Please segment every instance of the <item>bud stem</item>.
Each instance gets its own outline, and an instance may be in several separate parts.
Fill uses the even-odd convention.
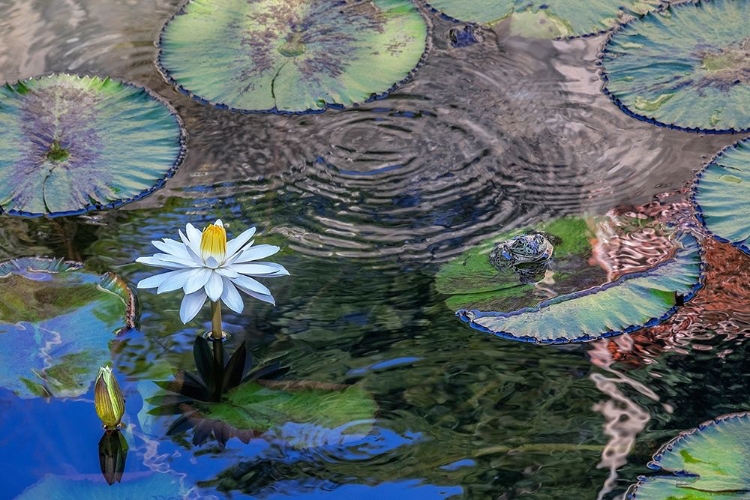
[[[220,301],[211,301],[212,325],[212,336],[214,340],[221,341],[223,337],[222,325],[221,306]]]

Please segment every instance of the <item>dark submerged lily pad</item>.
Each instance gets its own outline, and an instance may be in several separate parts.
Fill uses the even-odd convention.
[[[703,423],[697,428],[683,433],[663,446],[655,455],[649,466],[671,475],[662,475],[651,477],[639,477],[639,481],[630,491],[627,498],[633,500],[707,500],[712,499],[747,500],[750,496],[750,413],[737,413],[720,417],[715,420]]]
[[[661,125],[690,131],[729,132],[750,130],[750,26],[747,22],[750,17],[750,3],[740,0],[703,0],[676,4],[661,12],[654,12],[621,28],[610,37],[601,55],[601,63],[603,67],[604,91],[628,114]]]
[[[74,215],[97,209],[115,207],[143,197],[160,187],[181,162],[184,154],[184,135],[180,119],[168,104],[146,89],[114,80],[63,74],[57,74],[0,86],[0,211],[13,215],[52,216]]]
[[[590,35],[606,31],[631,18],[656,8],[661,4],[661,0],[476,0],[426,0],[430,6],[450,18],[487,25],[492,25],[509,18],[511,22],[510,28],[512,34],[537,38],[566,38]]]
[[[626,274],[614,281],[578,292],[564,294],[542,302],[534,307],[529,307],[511,312],[485,312],[474,310],[457,311],[458,316],[476,329],[509,339],[540,343],[583,342],[634,331],[645,326],[652,326],[672,315],[679,304],[691,299],[702,284],[702,264],[700,244],[694,235],[684,233],[676,239],[679,247],[672,258],[647,271]]]
[[[134,311],[132,295],[123,281],[113,274],[99,275],[83,270],[81,264],[38,258],[21,258],[0,264],[0,351],[0,386],[7,388],[23,398],[43,396],[74,397],[84,394],[95,380],[99,367],[111,360],[109,343],[119,332],[132,326]]]
[[[241,111],[300,112],[325,110],[328,106],[346,106],[366,101],[372,97],[386,94],[396,85],[409,78],[426,53],[428,30],[427,24],[415,6],[409,0],[313,0],[302,2],[295,0],[191,0],[166,24],[161,34],[158,64],[168,80],[200,101]]]
[[[698,213],[698,217],[708,230],[722,241],[731,243],[746,253],[750,255],[750,140],[746,139],[723,150],[698,174],[693,191],[693,200]]]

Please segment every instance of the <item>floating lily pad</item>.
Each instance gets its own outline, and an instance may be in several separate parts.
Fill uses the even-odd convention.
[[[0,263],[0,386],[11,390],[23,399],[41,396],[75,397],[86,393],[96,377],[99,367],[111,360],[109,343],[119,332],[132,326],[134,312],[132,295],[125,283],[113,274],[99,275],[83,270],[80,264],[37,258],[22,258]]]
[[[463,310],[456,313],[474,328],[509,339],[541,343],[583,342],[634,331],[645,326],[652,326],[671,316],[679,304],[690,299],[701,286],[702,270],[701,248],[697,239],[690,234],[681,234],[676,242],[679,247],[672,258],[645,272],[630,273],[604,285],[592,287],[582,291],[564,294],[542,302],[536,306],[509,312],[483,312],[475,310]]]
[[[632,500],[705,500],[711,499],[744,500],[750,499],[750,413],[738,413],[724,416],[702,424],[698,428],[683,433],[662,447],[655,455],[649,466],[673,475],[661,475],[653,477],[641,477],[628,496]]]
[[[723,241],[731,243],[750,255],[750,140],[746,139],[720,152],[698,175],[693,192],[693,200],[698,212],[698,217],[710,232]]]
[[[487,25],[493,25],[510,17],[512,34],[539,38],[565,38],[590,35],[606,31],[631,18],[656,8],[661,4],[661,0],[477,0],[473,1],[459,0],[427,0],[430,6],[450,18]]]
[[[366,101],[374,96],[383,95],[410,76],[425,55],[428,31],[427,24],[410,0],[313,0],[302,2],[295,0],[191,0],[167,23],[161,35],[158,62],[165,76],[182,90],[203,102],[242,111],[300,112],[325,110],[328,106],[345,106]]]
[[[449,296],[445,305],[454,310],[465,309],[498,310],[509,311],[535,305],[548,296],[549,290],[554,289],[556,293],[566,293],[606,283],[607,273],[600,266],[590,264],[592,253],[592,243],[596,237],[594,228],[599,221],[595,218],[565,217],[526,228],[504,233],[468,251],[443,266],[436,276],[436,290]],[[545,281],[547,290],[543,290],[534,284],[522,282],[513,268],[498,269],[492,265],[490,256],[496,243],[510,240],[524,234],[544,234],[554,247],[553,256],[550,262]]]
[[[126,473],[122,482],[114,486],[110,486],[101,476],[95,476],[95,479],[77,479],[51,475],[44,476],[39,482],[25,490],[16,500],[34,500],[38,499],[53,500],[66,500],[72,498],[79,500],[120,500],[143,499],[180,499],[186,497],[187,491],[182,488],[179,477],[161,473],[155,473],[148,476],[131,478]]]
[[[746,22],[750,17],[750,3],[739,0],[702,1],[677,3],[663,12],[654,12],[625,26],[610,37],[602,53],[604,90],[626,113],[659,125],[694,131],[727,132],[750,130],[750,25]]]
[[[0,211],[16,215],[40,215],[55,216],[78,214],[97,209],[115,207],[143,197],[160,187],[181,162],[184,152],[184,136],[180,120],[170,106],[146,89],[114,80],[63,74],[30,79],[0,87]]]

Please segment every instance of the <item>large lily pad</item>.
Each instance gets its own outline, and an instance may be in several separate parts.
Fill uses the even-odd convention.
[[[693,192],[693,200],[698,213],[698,217],[709,231],[723,241],[731,243],[750,255],[750,140],[746,139],[720,152],[698,175]]]
[[[511,34],[540,38],[564,38],[590,35],[608,30],[635,16],[639,16],[661,5],[661,0],[477,0],[473,1],[459,0],[427,0],[430,6],[449,17],[459,20],[489,25],[511,18]]]
[[[59,216],[77,214],[96,209],[115,207],[140,198],[160,187],[181,162],[184,152],[184,136],[180,120],[170,106],[146,89],[114,80],[63,74],[30,79],[0,87],[0,211],[11,214]]]
[[[330,106],[344,106],[363,102],[377,95],[383,95],[412,74],[426,52],[428,30],[425,20],[409,0],[313,0],[302,2],[295,0],[190,0],[166,25],[161,35],[158,62],[166,77],[184,91],[201,101],[235,110],[289,112],[321,111]]]
[[[655,454],[650,466],[673,475],[661,475],[653,477],[641,477],[628,496],[632,500],[704,500],[712,499],[743,500],[750,499],[750,413],[738,413],[724,416],[702,424],[698,428],[685,432],[666,444]]]
[[[679,304],[690,299],[701,286],[702,270],[701,248],[695,236],[685,233],[679,236],[676,243],[679,247],[672,258],[647,271],[626,274],[614,281],[578,292],[564,294],[542,302],[536,306],[509,312],[483,312],[475,310],[463,310],[456,313],[474,328],[509,339],[541,343],[583,342],[634,331],[645,326],[652,326],[672,315]]]
[[[623,27],[608,40],[602,54],[604,90],[626,113],[660,125],[695,131],[730,132],[750,129],[750,25],[746,22],[750,17],[750,3],[740,0],[705,0],[696,2],[684,2],[673,5],[664,12],[654,12]]]
[[[16,500],[32,500],[36,499],[55,500],[66,500],[72,498],[79,500],[120,500],[143,499],[174,499],[187,498],[187,489],[182,487],[180,478],[176,476],[162,473],[155,473],[147,476],[131,478],[126,474],[123,481],[115,486],[111,486],[100,476],[94,476],[94,479],[70,478],[52,475],[46,475],[39,482],[25,490]]]
[[[109,344],[116,334],[132,326],[134,312],[132,295],[125,283],[113,274],[99,275],[83,270],[80,264],[37,258],[23,258],[0,263],[0,386],[7,388],[23,398],[42,396],[75,397],[86,393],[96,377],[99,367],[111,359]]]

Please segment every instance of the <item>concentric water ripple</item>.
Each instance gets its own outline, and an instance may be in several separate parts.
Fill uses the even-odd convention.
[[[260,214],[275,221],[276,230],[291,240],[293,250],[312,255],[376,259],[389,256],[424,262],[444,260],[492,234],[542,218],[571,213],[602,213],[622,202],[642,202],[660,190],[680,187],[700,165],[700,152],[720,147],[727,139],[690,136],[654,128],[624,115],[601,94],[594,62],[600,39],[570,42],[534,41],[498,38],[494,32],[483,33],[484,42],[462,49],[447,48],[447,26],[437,26],[434,52],[415,80],[387,99],[349,110],[308,116],[239,116],[188,105],[186,120],[192,133],[191,157],[169,187],[172,195],[222,199],[252,218]]]

